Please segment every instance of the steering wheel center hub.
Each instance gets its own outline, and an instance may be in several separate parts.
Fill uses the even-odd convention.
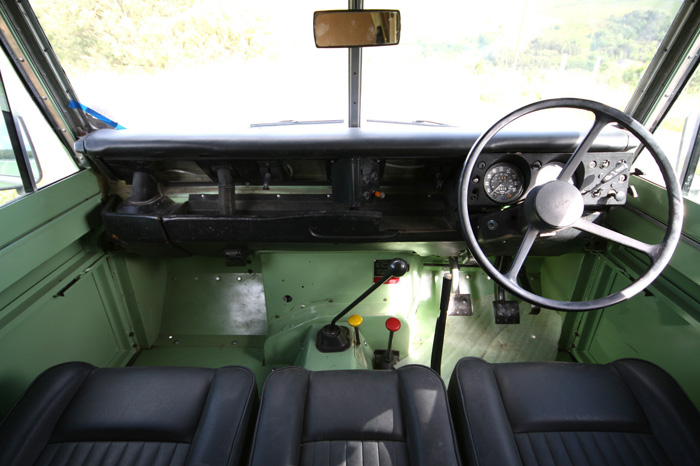
[[[582,217],[584,206],[583,197],[576,187],[566,181],[554,180],[536,188],[530,194],[526,202],[530,221],[547,229],[560,229],[569,227]]]

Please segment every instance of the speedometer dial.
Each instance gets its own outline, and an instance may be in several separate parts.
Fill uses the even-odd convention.
[[[484,186],[487,196],[494,201],[503,204],[512,202],[516,200],[523,190],[523,177],[520,171],[513,165],[506,163],[498,163],[489,168],[485,174],[484,179]]]

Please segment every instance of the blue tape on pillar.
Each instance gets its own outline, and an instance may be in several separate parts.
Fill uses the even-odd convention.
[[[78,102],[71,100],[69,103],[69,108],[82,110],[84,113],[88,114],[112,127],[115,129],[120,130],[127,129],[116,122],[110,119],[90,108]]]

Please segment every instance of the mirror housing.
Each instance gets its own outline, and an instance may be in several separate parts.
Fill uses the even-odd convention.
[[[318,11],[314,13],[314,34],[316,46],[322,48],[367,47],[371,46],[394,45],[399,44],[400,34],[400,12],[396,10],[332,10],[330,11]]]

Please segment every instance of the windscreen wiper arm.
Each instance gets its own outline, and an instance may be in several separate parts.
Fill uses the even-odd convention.
[[[377,123],[400,124],[407,125],[430,126],[448,127],[452,127],[452,125],[445,124],[443,123],[426,120],[415,120],[410,122],[404,121],[380,120],[367,120],[367,122]]]
[[[250,124],[250,128],[259,127],[283,126],[302,125],[307,125],[330,124],[339,124],[344,123],[344,120],[310,120],[306,121],[292,120],[280,120],[282,121],[267,123],[256,123]]]

